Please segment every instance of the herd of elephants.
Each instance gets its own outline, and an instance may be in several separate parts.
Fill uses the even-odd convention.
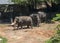
[[[30,14],[29,16],[19,16],[15,17],[14,22],[10,25],[14,27],[14,29],[24,28],[23,27],[23,26],[27,26],[27,28],[31,28],[29,27],[33,28],[33,26],[38,26],[39,27],[41,22],[47,22],[47,20],[46,13],[44,12],[38,11],[40,12]]]

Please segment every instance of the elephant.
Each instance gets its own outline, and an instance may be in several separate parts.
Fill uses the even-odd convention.
[[[30,25],[32,29],[33,24],[32,19],[30,16],[18,16],[20,17],[15,17],[14,21],[11,25],[15,26],[14,25],[17,27],[18,30],[21,25],[21,28],[23,28],[23,26],[27,26],[29,28]]]
[[[46,22],[47,18],[47,14],[44,12],[39,11],[38,13],[39,17],[41,20],[41,22],[45,22],[44,21]]]
[[[37,13],[34,13],[30,14],[30,15],[33,21],[33,25],[36,26],[38,26],[39,28],[40,20],[39,15]]]

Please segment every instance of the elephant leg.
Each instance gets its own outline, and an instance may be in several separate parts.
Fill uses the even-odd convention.
[[[27,25],[27,28],[29,28],[29,25]]]
[[[17,29],[19,29],[19,25],[18,24]]]
[[[12,30],[16,30],[17,28],[18,27],[14,25],[13,27],[15,28]]]
[[[40,20],[37,21],[37,25],[39,28],[40,24],[39,26],[40,23]]]
[[[21,30],[23,28],[22,24],[21,26]]]
[[[33,27],[33,21],[31,19],[31,24],[30,25],[32,29]]]
[[[34,25],[31,25],[31,28],[34,28],[32,26]]]
[[[37,23],[38,28],[39,27],[39,23]]]

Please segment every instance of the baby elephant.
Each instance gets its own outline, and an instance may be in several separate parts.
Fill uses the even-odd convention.
[[[27,26],[29,28],[30,25],[32,29],[33,21],[32,23],[32,18],[29,16],[19,16],[18,18],[17,16],[12,24],[14,26],[18,28],[16,29],[19,29],[19,27],[23,28],[23,26]]]

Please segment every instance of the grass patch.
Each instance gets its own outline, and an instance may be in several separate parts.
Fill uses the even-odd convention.
[[[0,36],[0,43],[7,43],[7,39],[3,37]]]

